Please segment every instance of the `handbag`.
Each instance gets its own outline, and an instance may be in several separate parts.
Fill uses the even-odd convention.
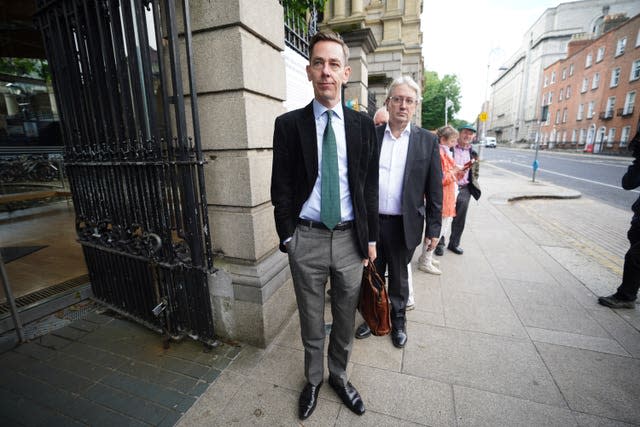
[[[372,334],[377,336],[381,336],[389,334],[391,330],[389,299],[385,286],[384,280],[377,272],[374,263],[370,261],[363,271],[358,308],[363,318],[371,330]]]

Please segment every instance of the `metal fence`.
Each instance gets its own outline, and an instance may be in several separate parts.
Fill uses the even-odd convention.
[[[192,58],[192,45],[188,0],[179,1],[97,0],[38,0],[37,22],[41,30],[53,78],[65,145],[65,164],[75,209],[77,236],[83,248],[94,294],[100,302],[174,339],[189,335],[211,345],[215,343],[207,276],[213,269],[204,180],[203,159],[200,143],[198,109]],[[191,115],[187,115],[185,94],[189,94]]]

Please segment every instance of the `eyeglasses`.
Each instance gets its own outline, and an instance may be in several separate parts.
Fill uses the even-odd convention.
[[[390,97],[389,96],[390,101],[394,104],[396,105],[400,105],[404,102],[405,103],[409,106],[417,105],[417,100],[413,98],[409,98],[394,96]]]

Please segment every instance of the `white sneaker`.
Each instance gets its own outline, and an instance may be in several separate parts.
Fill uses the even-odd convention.
[[[441,275],[442,273],[441,271],[432,264],[419,264],[418,269],[424,272],[436,275]]]
[[[431,261],[433,265],[437,267],[438,266],[440,265],[440,261],[436,259],[432,259]]]

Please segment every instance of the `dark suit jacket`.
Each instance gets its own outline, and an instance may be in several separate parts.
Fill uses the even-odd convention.
[[[405,244],[407,248],[411,250],[418,246],[422,240],[422,228],[426,226],[426,237],[439,237],[442,220],[442,172],[438,140],[434,134],[412,124],[410,134],[404,177],[402,201],[402,208]],[[380,125],[376,129],[381,148],[386,125]],[[424,200],[426,195],[426,205]]]
[[[303,204],[310,196],[318,174],[318,162],[315,119],[311,102],[306,107],[283,114],[276,119],[273,140],[273,158],[271,188],[271,197],[274,208],[276,228],[281,242],[293,235]],[[354,213],[359,246],[363,259],[368,257],[368,242],[378,240],[378,169],[379,150],[373,122],[368,116],[343,107],[346,137],[349,187]],[[281,244],[279,249],[286,253],[286,247]]]

